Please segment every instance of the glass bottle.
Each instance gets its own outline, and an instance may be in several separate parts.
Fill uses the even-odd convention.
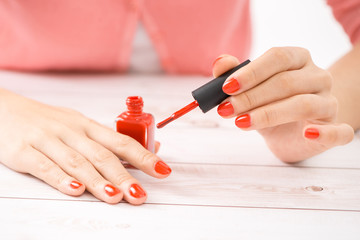
[[[143,112],[143,105],[144,105],[142,97],[138,96],[131,96],[126,99],[127,110],[118,116],[115,121],[116,127],[116,131],[122,134],[128,135],[136,140],[145,147],[145,148],[154,153],[155,151],[155,138],[154,140],[155,123],[153,115],[148,113]]]

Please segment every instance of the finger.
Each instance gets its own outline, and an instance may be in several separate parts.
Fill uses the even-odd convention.
[[[106,148],[115,154],[120,158],[128,162],[133,166],[154,177],[159,178],[164,178],[170,175],[171,171],[170,167],[156,155],[145,149],[142,145],[132,138],[128,136],[118,133],[111,129],[92,122],[89,123],[91,124],[87,127],[86,132],[87,136],[93,140]]]
[[[290,47],[285,48],[273,48],[269,50],[261,56],[248,64],[244,67],[238,70],[234,73],[230,75],[224,83],[223,87],[223,91],[229,95],[239,94],[237,93],[243,92],[255,86],[276,74],[284,71],[293,70],[299,69],[306,65],[310,58],[310,55],[307,50],[300,48]]]
[[[87,190],[93,194],[97,198],[108,203],[117,203],[121,201],[123,197],[123,193],[116,187],[111,183],[103,178],[90,162],[80,154],[76,151],[66,145],[58,139],[49,139],[45,144],[37,143],[32,146],[44,154],[58,165],[68,174],[75,177],[85,184]]]
[[[346,144],[352,141],[354,137],[354,130],[351,126],[347,124],[325,125],[318,125],[312,124],[306,126],[303,131],[304,136],[309,142],[314,143],[314,142],[319,144],[319,148],[322,148],[322,150],[326,150],[333,147]]]
[[[264,105],[287,98],[295,95],[311,93],[318,93],[322,91],[330,90],[331,86],[331,78],[326,70],[315,69],[312,71],[305,71],[295,70],[282,72],[271,77],[271,78],[255,87],[246,91],[230,97],[226,99],[223,103],[218,106],[218,111],[219,115],[227,118],[235,116],[243,112],[246,112]]]
[[[156,141],[155,142],[155,154],[158,153],[159,150],[161,145],[160,142]]]
[[[333,118],[337,110],[337,102],[335,98],[331,97],[327,97],[311,94],[305,94],[301,95],[298,95],[273,103],[260,107],[239,116],[234,120],[237,127],[248,130],[260,129],[277,126],[282,124],[304,120],[327,120]]]
[[[221,55],[217,58],[215,60],[213,64],[213,76],[216,77],[217,77],[229,70],[235,67],[240,63],[238,59],[235,57],[230,55],[224,54],[222,55]]]
[[[63,193],[73,196],[78,196],[82,194],[85,190],[85,186],[81,182],[65,173],[62,169],[47,157],[35,149],[29,147],[20,154],[18,158],[22,158],[22,168],[28,173],[42,180],[51,186],[57,189]]]
[[[108,180],[120,189],[124,193],[124,197],[129,203],[137,205],[145,202],[147,197],[146,193],[143,189],[140,184],[135,178],[130,175],[121,163],[118,157],[116,156],[110,151],[99,144],[90,139],[85,136],[70,133],[65,135],[61,138],[65,144],[78,152],[92,163],[92,164],[103,177]]]

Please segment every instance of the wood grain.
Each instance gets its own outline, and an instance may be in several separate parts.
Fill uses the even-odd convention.
[[[264,209],[229,207],[196,206],[147,204],[137,207],[126,204],[109,205],[101,202],[84,202],[18,199],[0,199],[1,212],[0,217],[0,239],[110,239],[114,238],[125,239],[262,239],[338,239],[357,240],[360,233],[359,223],[360,219],[360,213],[337,211],[319,211],[280,209]]]

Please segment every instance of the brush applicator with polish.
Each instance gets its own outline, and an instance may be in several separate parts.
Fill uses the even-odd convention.
[[[222,91],[222,87],[226,79],[233,73],[244,66],[251,62],[247,59],[246,61],[233,68],[207,83],[193,91],[192,96],[196,100],[179,110],[174,113],[169,117],[156,125],[158,129],[165,126],[169,123],[184,115],[199,106],[203,113],[207,112],[219,104],[223,101],[229,96]]]

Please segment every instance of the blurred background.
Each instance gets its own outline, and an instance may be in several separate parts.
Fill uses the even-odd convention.
[[[332,15],[331,8],[327,5],[325,0],[255,0],[251,0],[251,6],[253,26],[253,44],[251,54],[251,60],[259,56],[268,49],[275,46],[298,46],[303,47],[309,50],[315,63],[320,67],[325,68],[329,67],[332,63],[351,48],[351,44],[347,36],[340,25]]]

